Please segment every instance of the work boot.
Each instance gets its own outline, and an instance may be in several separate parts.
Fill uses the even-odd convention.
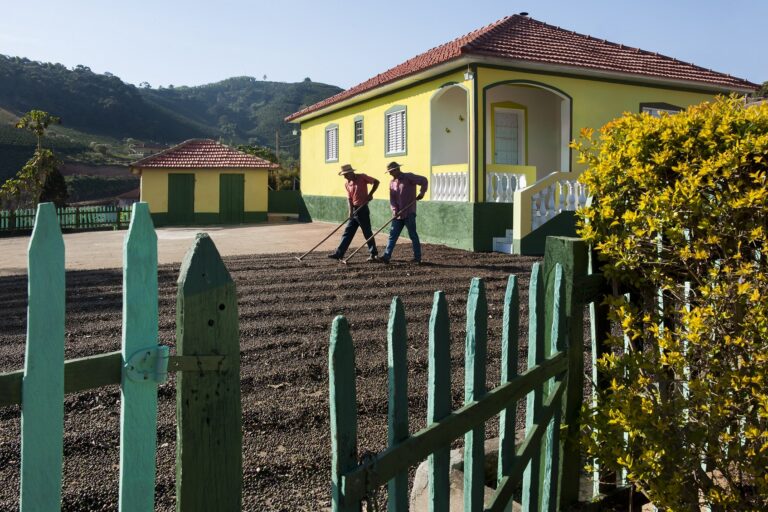
[[[378,260],[378,256],[373,254],[370,254],[366,261],[369,262],[377,262]]]
[[[342,256],[335,252],[329,254],[326,256],[330,259],[334,259],[338,260],[342,259]]]
[[[413,258],[411,261],[411,263],[418,265],[422,264],[421,263],[421,259]]]
[[[390,260],[391,259],[387,256],[385,255],[381,257],[380,256],[379,261],[385,264],[389,264]]]

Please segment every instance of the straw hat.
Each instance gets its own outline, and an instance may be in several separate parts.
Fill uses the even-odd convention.
[[[343,176],[343,175],[351,173],[356,172],[354,168],[349,164],[343,164],[340,171],[338,174]]]
[[[401,165],[395,161],[391,161],[387,166],[387,169],[385,173],[389,173],[392,171],[401,169]]]

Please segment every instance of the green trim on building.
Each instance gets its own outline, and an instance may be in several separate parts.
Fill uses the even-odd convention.
[[[175,227],[198,226],[227,225],[241,225],[240,223],[230,224],[223,222],[220,213],[206,213],[194,212],[194,222],[189,224],[183,224],[183,225],[172,223],[167,213],[152,213],[151,216],[155,227],[160,227],[171,226]],[[260,223],[267,222],[268,218],[267,212],[244,212],[243,219],[243,224]]]
[[[480,186],[479,181],[479,160],[480,150],[478,146],[480,125],[478,123],[479,108],[478,87],[478,82],[479,78],[478,73],[478,66],[474,63],[471,67],[474,78],[472,81],[473,91],[473,110],[472,114],[473,124],[468,127],[473,130],[474,144],[474,153],[473,157],[474,161],[474,181],[469,185],[473,190],[474,203],[479,202],[479,192]],[[485,166],[483,163],[483,173],[485,173]],[[486,101],[484,95],[482,100]]]
[[[544,255],[546,236],[577,236],[576,231],[576,217],[574,211],[566,211],[561,213],[521,239],[513,239],[513,249],[516,254],[529,255]]]
[[[268,211],[271,213],[291,213],[299,215],[299,221],[307,222],[311,219],[300,190],[283,190],[279,191],[268,191]]]
[[[353,147],[359,147],[364,146],[365,137],[364,116],[362,115],[356,115],[353,119]],[[360,139],[358,142],[357,133],[357,125],[358,121],[360,124]]]
[[[253,223],[258,223],[267,222],[268,218],[268,212],[244,212],[244,223],[248,224]]]
[[[480,252],[489,252],[493,250],[493,238],[506,236],[506,230],[513,227],[514,207],[512,203],[475,203],[474,226],[474,250]]]
[[[502,85],[531,85],[551,92],[557,95],[562,95],[568,98],[569,108],[569,140],[573,140],[573,98],[568,94],[556,87],[546,83],[537,81],[521,79],[515,79],[511,80],[504,80],[492,83],[487,85],[483,88],[482,97],[483,106],[485,106],[487,101],[487,93],[489,89]],[[568,153],[568,172],[573,172],[573,150],[569,144]],[[483,133],[482,148],[485,152],[488,134],[483,126]],[[476,181],[478,188],[482,187],[483,192],[482,196],[484,201],[486,192],[484,179],[481,184]],[[484,172],[486,159],[485,154],[482,160]],[[490,67],[493,69],[505,69],[503,68],[498,68]]]
[[[505,235],[505,230],[512,227],[513,207],[512,203],[480,203],[428,201],[418,203],[417,216],[417,224],[419,236],[422,242],[446,245],[452,247],[472,251],[492,251],[492,237]],[[307,195],[303,197],[311,220],[339,223],[347,217],[347,203],[345,198]],[[374,231],[390,219],[391,213],[388,200],[376,199],[370,204],[372,226]],[[386,235],[389,229],[385,229],[382,233]],[[407,230],[401,236],[407,237]]]
[[[325,126],[325,136],[324,140],[325,144],[324,151],[324,158],[326,163],[333,163],[339,161],[339,148],[340,144],[339,137],[339,125],[336,123],[332,123]],[[333,130],[337,131],[336,132],[336,159],[328,159],[328,133]]]
[[[385,135],[384,148],[384,153],[385,157],[404,156],[408,154],[408,137],[409,133],[408,126],[408,118],[407,107],[404,105],[393,105],[384,112],[384,131]],[[387,153],[387,149],[389,145],[388,115],[396,113],[401,111],[404,113],[405,126],[404,127],[404,151]]]

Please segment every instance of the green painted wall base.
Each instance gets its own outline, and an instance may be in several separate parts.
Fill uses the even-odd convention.
[[[227,225],[227,223],[222,221],[218,213],[194,213],[194,224],[185,224],[185,226]],[[268,218],[267,212],[244,212],[244,224],[267,222]],[[151,215],[155,227],[171,226],[176,224],[171,224],[167,213],[152,213]]]
[[[268,213],[283,213],[298,214],[300,221],[308,222],[311,218],[304,201],[301,191],[297,190],[286,190],[274,191],[270,190],[268,193]]]
[[[418,233],[422,242],[439,244],[466,250],[487,252],[492,250],[492,239],[496,236],[504,236],[505,230],[512,227],[513,205],[504,203],[427,202],[418,203],[417,216]],[[347,202],[345,198],[337,197],[304,195],[303,199],[311,220],[340,223],[347,217]],[[391,218],[391,212],[388,200],[374,199],[370,206],[372,227],[375,231]],[[388,233],[388,228],[382,232]],[[407,236],[406,230],[402,236]]]
[[[545,251],[546,236],[576,237],[576,220],[575,213],[571,211],[566,211],[559,214],[539,228],[521,239],[513,239],[513,251],[515,254],[530,255],[543,255]]]

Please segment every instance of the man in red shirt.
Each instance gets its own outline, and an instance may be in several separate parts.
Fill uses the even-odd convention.
[[[397,241],[404,227],[407,228],[412,244],[413,254],[413,262],[417,264],[421,263],[421,245],[416,229],[416,201],[423,199],[428,188],[428,181],[426,177],[412,173],[402,172],[400,164],[394,161],[387,164],[387,173],[391,175],[390,190],[390,205],[394,218],[392,222],[387,246],[381,258],[381,262],[389,263],[391,257]],[[416,191],[417,185],[420,189],[417,195]]]
[[[375,241],[372,237],[372,233],[368,203],[373,199],[373,195],[379,185],[380,181],[361,173],[356,173],[354,168],[348,164],[343,165],[339,174],[346,179],[345,187],[348,196],[349,220],[344,230],[340,244],[334,252],[328,255],[328,258],[337,259],[342,259],[352,241],[357,229],[361,226],[364,237],[368,240],[369,257],[367,261],[372,262],[376,261],[378,252]],[[373,185],[369,193],[368,184]]]

